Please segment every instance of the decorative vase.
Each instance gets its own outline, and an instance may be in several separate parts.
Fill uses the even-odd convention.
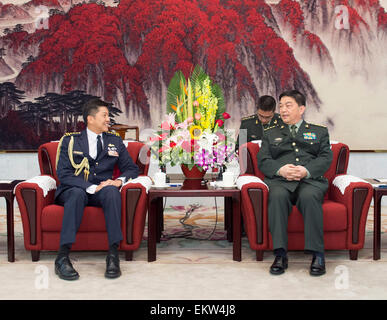
[[[181,168],[186,179],[199,179],[199,180],[203,179],[204,176],[206,172],[207,171],[203,169],[202,171],[199,170],[196,165],[192,167],[191,171],[186,165],[182,164],[181,167]]]

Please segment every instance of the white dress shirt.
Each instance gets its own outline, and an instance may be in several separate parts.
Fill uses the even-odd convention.
[[[99,135],[92,131],[87,128],[86,130],[87,132],[88,143],[89,149],[89,155],[94,159],[96,159],[97,155],[97,136]],[[97,185],[94,184],[92,185],[86,189],[86,192],[90,194],[94,194],[96,190],[97,186]],[[102,134],[100,134],[101,138],[102,145],[103,147],[103,143]]]
[[[96,159],[97,155],[97,138],[98,134],[97,134],[87,128],[87,133],[89,149],[89,155],[94,159]],[[104,146],[102,134],[99,134],[101,136],[102,148]]]

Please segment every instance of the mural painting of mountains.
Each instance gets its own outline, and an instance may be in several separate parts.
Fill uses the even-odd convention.
[[[288,0],[274,1],[252,0],[241,1],[199,0],[158,0],[138,1],[128,0],[112,1],[116,6],[109,6],[102,1],[87,1],[90,3],[68,3],[64,0],[32,0],[33,4],[41,3],[69,7],[68,11],[51,11],[47,29],[39,29],[32,33],[21,30],[4,35],[0,41],[7,54],[5,60],[13,69],[20,70],[13,82],[30,100],[43,96],[48,92],[64,94],[77,90],[111,101],[122,113],[118,115],[116,121],[155,129],[165,113],[166,87],[175,71],[180,70],[187,76],[196,64],[200,64],[224,90],[227,110],[232,117],[229,122],[230,128],[238,129],[241,117],[254,113],[258,96],[271,93],[275,98],[284,90],[296,88],[306,94],[308,107],[307,115],[311,121],[327,125],[333,133],[346,141],[344,115],[338,108],[353,108],[350,101],[339,101],[336,94],[349,79],[368,83],[386,81],[384,71],[385,63],[378,58],[386,50],[387,13],[377,0],[312,0],[296,1]],[[353,147],[361,149],[368,137],[362,134],[363,140],[354,141]],[[352,89],[345,89],[355,96],[360,92]],[[344,23],[347,17],[348,27]]]

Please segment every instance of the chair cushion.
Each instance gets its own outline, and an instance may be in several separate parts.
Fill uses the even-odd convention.
[[[79,232],[106,231],[106,227],[104,215],[102,208],[96,207],[85,207],[84,213],[80,227]],[[41,222],[41,226],[43,231],[60,232],[62,227],[62,222],[63,218],[64,210],[63,206],[55,205],[49,205],[44,207],[42,211]]]
[[[347,230],[347,209],[343,204],[329,200],[325,200],[323,204],[323,231],[342,231]],[[294,206],[291,214],[288,221],[288,232],[304,232],[304,227],[303,218],[301,214],[298,209]]]

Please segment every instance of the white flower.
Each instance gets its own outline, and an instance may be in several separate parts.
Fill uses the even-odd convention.
[[[166,115],[166,121],[170,124],[174,126],[175,124],[175,118],[176,114],[174,113],[168,113],[170,114]]]
[[[204,131],[201,137],[197,142],[200,147],[201,148],[210,151],[212,150],[214,142],[216,142],[218,137],[217,136],[216,134],[205,132],[207,131]]]

